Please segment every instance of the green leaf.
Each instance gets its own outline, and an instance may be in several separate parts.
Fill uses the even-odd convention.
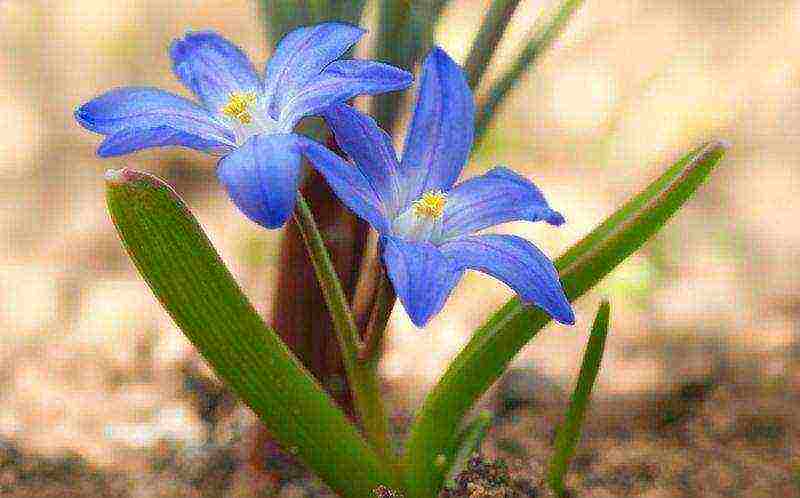
[[[590,399],[593,387],[599,371],[604,350],[609,324],[610,306],[608,301],[603,301],[594,321],[576,386],[563,424],[558,430],[555,442],[555,452],[550,465],[548,476],[548,482],[557,496],[565,496],[564,478],[567,471],[569,462],[573,455],[580,436],[581,428]]]
[[[370,364],[358,361],[360,342],[359,332],[355,324],[345,293],[310,208],[302,194],[298,193],[295,219],[304,241],[333,322],[348,379],[355,401],[355,406],[362,426],[368,438],[385,461],[393,461],[394,457],[389,430],[389,423],[385,413],[377,372]]]
[[[514,298],[497,311],[473,336],[455,359],[427,398],[414,423],[401,463],[404,467],[408,498],[422,498],[434,495],[442,486],[443,474],[434,464],[437,458],[452,458],[455,450],[456,432],[465,415],[505,370],[509,362],[551,319],[545,313]],[[692,195],[722,158],[727,146],[721,142],[711,142],[692,151],[672,166],[645,190],[630,201],[555,262],[568,298],[573,301],[584,294],[660,229],[666,222]]]
[[[376,34],[375,59],[403,68],[412,69],[433,45],[434,30],[442,12],[450,0],[380,0],[378,4],[379,12],[379,21]],[[400,112],[403,93],[394,92],[373,97],[372,114],[381,126],[389,132],[393,132]]]
[[[584,0],[564,0],[549,19],[547,19],[535,33],[511,67],[491,88],[488,95],[478,108],[476,119],[475,143],[479,143],[484,136],[487,129],[499,106],[505,99],[510,91],[525,73],[551,45],[571,19],[575,12],[580,8]]]
[[[274,46],[285,34],[296,28],[328,21],[346,22],[359,25],[366,2],[365,0],[307,0],[301,3],[294,0],[261,0],[259,3],[262,16],[265,22],[267,30]]]
[[[244,295],[196,220],[182,201],[168,185],[156,177],[127,169],[107,173],[107,201],[110,213],[124,245],[143,278],[178,326],[197,348],[219,377],[248,404],[282,445],[306,464],[335,491],[346,497],[370,497],[371,490],[382,484],[392,487],[392,474],[316,381],[296,359],[274,331],[267,326]]]
[[[452,460],[452,465],[447,473],[447,480],[449,486],[454,486],[456,477],[465,470],[469,461],[473,454],[480,451],[480,447],[487,433],[492,421],[493,417],[492,413],[486,410],[482,410],[477,417],[464,428],[457,438],[458,446],[455,456]],[[447,465],[447,460],[443,465]]]
[[[473,90],[477,88],[480,82],[513,15],[521,0],[494,0],[489,10],[485,15],[480,28],[474,40],[464,66],[464,70],[467,75],[469,85]]]

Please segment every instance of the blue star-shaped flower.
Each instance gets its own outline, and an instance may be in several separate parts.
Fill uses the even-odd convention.
[[[325,115],[341,148],[351,158],[350,163],[315,142],[303,141],[303,153],[324,176],[343,202],[380,233],[383,263],[399,297],[414,324],[421,328],[439,311],[466,269],[474,269],[498,278],[516,291],[524,302],[536,304],[562,323],[574,324],[574,315],[552,263],[539,249],[525,239],[510,235],[474,235],[479,230],[512,220],[545,221],[552,225],[561,225],[565,219],[550,208],[540,190],[531,182],[508,169],[500,167],[454,186],[468,157],[474,134],[474,103],[463,72],[443,50],[437,48],[425,59],[415,112],[406,139],[402,160],[398,162],[390,137],[377,126],[374,120],[345,105],[333,106]]]
[[[218,165],[218,176],[236,205],[252,220],[268,228],[279,228],[292,213],[301,176],[300,136],[292,131],[303,117],[319,114],[327,108],[361,94],[375,94],[407,88],[413,79],[406,71],[378,62],[359,60],[337,60],[366,32],[356,26],[340,23],[325,23],[294,30],[281,40],[261,77],[242,50],[214,32],[195,32],[173,42],[170,51],[175,74],[200,100],[200,105],[177,95],[153,87],[125,87],[112,90],[81,106],[75,113],[77,121],[87,129],[107,136],[97,151],[101,157],[116,156],[151,147],[182,146],[223,156]]]

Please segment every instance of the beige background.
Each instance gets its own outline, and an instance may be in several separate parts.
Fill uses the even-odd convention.
[[[797,370],[800,219],[797,130],[800,125],[800,1],[599,1],[589,0],[565,35],[508,99],[465,175],[477,174],[496,164],[510,165],[536,181],[569,222],[561,228],[516,223],[502,229],[534,239],[551,256],[557,256],[691,146],[711,137],[728,139],[734,146],[717,173],[662,234],[577,304],[577,327],[549,327],[521,354],[515,366],[533,369],[564,389],[572,383],[599,296],[609,296],[613,306],[613,330],[599,385],[600,400],[622,395],[646,402],[654,393],[667,392],[690,379],[703,379],[724,368],[736,382],[795,392],[800,381]],[[170,73],[167,45],[186,29],[215,28],[236,41],[261,65],[269,51],[255,5],[244,1],[71,0],[53,1],[7,0],[0,2],[0,234],[0,436],[44,455],[73,451],[102,466],[115,467],[125,456],[153,447],[163,438],[194,444],[203,442],[204,428],[183,389],[180,367],[199,364],[195,354],[153,299],[122,251],[104,207],[102,173],[123,165],[154,172],[168,179],[186,199],[259,309],[268,311],[280,232],[263,231],[240,216],[215,180],[213,158],[187,150],[147,151],[132,156],[102,160],[93,155],[100,138],[76,126],[71,113],[78,104],[115,85],[153,85],[185,93]],[[474,328],[511,294],[500,283],[471,273],[455,291],[445,310],[426,330],[415,330],[398,306],[393,316],[389,350],[382,369],[400,407],[414,406]],[[436,35],[439,43],[462,62],[485,2],[454,1]],[[552,2],[524,2],[490,74],[507,66],[535,18]]]

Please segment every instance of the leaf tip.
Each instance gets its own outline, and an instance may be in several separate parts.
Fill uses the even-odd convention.
[[[726,139],[715,139],[710,142],[710,145],[712,145],[716,148],[719,148],[725,150],[730,149],[732,146],[732,142]]]
[[[732,143],[726,139],[714,139],[706,143],[705,147],[701,151],[698,157],[705,157],[711,154],[719,154],[721,155],[725,153],[732,147]]]
[[[108,186],[118,186],[142,182],[151,187],[157,188],[168,187],[167,183],[163,180],[151,174],[129,168],[124,167],[120,169],[110,169],[105,172],[104,178]]]
[[[125,179],[126,169],[125,168],[121,169],[110,169],[105,172],[104,177],[107,184],[112,185],[120,185],[124,183]]]

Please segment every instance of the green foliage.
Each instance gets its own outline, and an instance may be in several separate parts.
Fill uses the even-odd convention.
[[[513,15],[521,0],[495,0],[485,15],[480,28],[472,45],[464,66],[470,88],[475,89],[479,86],[480,82]]]
[[[573,455],[580,436],[581,428],[590,399],[593,387],[599,371],[604,350],[609,324],[610,306],[608,301],[603,301],[594,321],[576,386],[563,424],[558,430],[555,442],[555,452],[551,462],[548,477],[548,482],[557,496],[565,496],[564,480],[568,467],[569,462]]]
[[[527,43],[522,52],[509,69],[491,88],[486,99],[477,110],[475,135],[477,143],[481,141],[497,109],[525,73],[551,45],[566,26],[574,14],[583,5],[583,0],[564,0],[557,8],[552,16],[545,22],[541,26]]]
[[[550,320],[546,314],[513,298],[478,329],[452,363],[426,400],[415,421],[401,462],[406,473],[405,483],[408,498],[422,498],[435,495],[442,485],[444,474],[435,464],[437,459],[453,459],[457,446],[456,434],[466,413],[499,377],[513,358]],[[556,265],[568,298],[573,301],[584,294],[660,229],[666,222],[692,195],[722,158],[727,146],[720,142],[711,142],[687,154],[651,184],[556,261]]]
[[[239,288],[198,223],[174,191],[156,177],[129,170],[110,173],[107,192],[109,210],[126,249],[159,301],[216,372],[262,419],[273,436],[339,494],[346,497],[368,497],[381,490],[401,490],[406,498],[431,498],[438,495],[446,476],[460,472],[485,435],[492,417],[484,412],[462,429],[465,417],[518,353],[551,319],[544,313],[513,298],[476,331],[427,398],[413,424],[401,461],[395,463],[375,370],[376,358],[358,359],[365,350],[345,295],[308,206],[300,196],[296,218],[332,316],[365,439],[273,331],[263,322]],[[721,159],[727,146],[713,141],[689,153],[555,262],[570,302],[583,295],[650,238],[688,200]],[[412,70],[432,45],[434,28],[449,0],[395,1],[379,0],[375,58]],[[609,305],[604,302],[596,318],[566,422],[559,431],[549,481],[556,493],[563,493],[563,478],[574,450],[601,359],[608,325]],[[485,98],[479,103],[476,126],[476,142],[481,142],[495,113],[515,85],[561,33],[584,0],[563,0],[546,20],[538,26],[511,68],[489,87]],[[294,27],[332,20],[359,23],[366,1],[314,0],[299,3],[282,0],[260,0],[268,29],[275,42]],[[477,88],[518,5],[518,0],[495,0],[483,21],[465,63],[470,86]],[[372,112],[387,131],[395,131],[401,94],[377,97]],[[377,343],[365,351],[377,352],[382,334],[370,335]],[[322,129],[319,120],[306,125],[316,134]],[[387,317],[393,293],[382,304]]]
[[[371,490],[382,484],[393,485],[391,472],[313,378],[297,360],[274,331],[267,326],[248,301],[213,247],[197,221],[174,191],[158,178],[131,170],[109,171],[107,189],[108,208],[124,245],[143,278],[178,326],[200,352],[219,377],[241,397],[263,421],[277,441],[319,475],[331,488],[345,496],[370,496]]]
[[[433,45],[433,34],[441,13],[446,6],[449,0],[416,0],[412,1],[380,0],[378,4],[379,12],[375,58],[411,70]],[[401,108],[402,93],[390,93],[374,97],[372,114],[381,126],[389,132],[394,132]]]
[[[358,360],[360,344],[359,332],[356,326],[344,291],[324,242],[308,205],[302,195],[298,194],[295,218],[313,265],[332,319],[339,344],[342,357],[355,400],[355,406],[366,435],[386,461],[393,461],[393,456],[389,434],[389,426],[380,394],[379,381],[373,365]]]
[[[485,437],[492,422],[493,417],[491,412],[484,410],[479,413],[461,432],[457,438],[458,442],[458,449],[450,467],[447,480],[450,486],[455,486],[454,480],[457,475],[464,472],[470,459],[475,453],[480,451],[480,447]],[[450,462],[445,461],[444,466]]]

